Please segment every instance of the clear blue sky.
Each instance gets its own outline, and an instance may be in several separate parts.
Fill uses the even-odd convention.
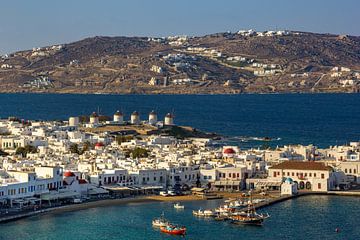
[[[203,35],[209,33],[228,31],[236,31],[240,29],[251,29],[260,30],[283,29],[328,33],[360,35],[360,0],[229,0],[92,0],[9,0],[1,2],[0,11],[0,53],[5,53],[47,45],[59,43],[65,43],[96,35],[119,36],[164,36],[177,34],[196,35]]]

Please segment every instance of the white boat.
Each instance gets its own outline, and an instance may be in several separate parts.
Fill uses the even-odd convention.
[[[184,209],[184,205],[182,205],[179,203],[175,203],[174,206],[175,209]]]
[[[204,210],[203,213],[205,217],[211,217],[215,215],[215,212],[209,209],[208,210]]]
[[[232,208],[239,208],[243,207],[247,205],[246,203],[239,201],[241,200],[235,200],[237,201],[230,202],[229,207]]]
[[[220,206],[220,207],[215,209],[215,212],[218,213],[227,213],[232,211],[232,209],[233,208],[229,207],[229,205],[222,205],[224,206]]]
[[[211,217],[215,215],[215,212],[209,209],[207,210],[202,210],[200,209],[196,211],[195,210],[192,212],[194,216],[203,217]]]
[[[168,225],[169,223],[170,222],[166,219],[165,218],[163,213],[159,218],[157,218],[153,219],[152,224],[155,227],[164,227]]]
[[[204,216],[204,211],[203,211],[200,209],[196,211],[194,209],[192,212],[194,216],[201,216],[199,217]]]

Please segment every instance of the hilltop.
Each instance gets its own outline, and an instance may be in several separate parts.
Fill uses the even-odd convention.
[[[98,36],[67,44],[58,45],[17,52],[0,57],[0,92],[43,92],[66,93],[105,93],[144,94],[170,94],[265,93],[304,92],[360,92],[360,37],[354,36],[285,31],[277,31],[257,32],[250,30],[233,33],[219,33],[198,37],[188,37],[184,36],[160,38],[132,37],[104,37]]]

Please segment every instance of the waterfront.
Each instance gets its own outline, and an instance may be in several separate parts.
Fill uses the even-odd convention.
[[[151,219],[160,215],[163,210],[167,217],[173,221],[187,226],[188,233],[185,239],[219,239],[219,237],[226,239],[292,239],[296,240],[309,239],[356,239],[360,234],[356,219],[360,217],[357,206],[360,202],[360,198],[355,197],[321,196],[307,196],[289,200],[263,209],[259,212],[269,212],[272,217],[265,222],[264,227],[237,226],[227,223],[193,217],[191,211],[200,208],[212,208],[218,205],[220,201],[206,201],[184,202],[185,211],[176,211],[170,202],[132,204],[95,208],[72,212],[52,213],[37,216],[17,221],[16,224],[8,223],[0,225],[0,239],[68,239],[72,238],[79,239],[177,239],[177,237],[171,237],[162,234],[151,226]],[[335,228],[339,228],[341,233],[335,233]]]
[[[99,108],[102,114],[111,115],[119,108],[126,114],[124,118],[129,119],[131,113],[135,110],[139,111],[142,119],[146,119],[149,112],[154,109],[162,117],[168,112],[174,111],[176,124],[192,126],[199,129],[234,137],[239,136],[281,138],[264,144],[273,146],[288,144],[314,144],[320,147],[328,147],[329,145],[344,144],[350,141],[357,141],[360,134],[360,127],[359,123],[360,115],[360,94],[278,94],[274,95],[268,94],[256,95],[252,94],[242,95],[80,95],[58,94],[0,94],[0,101],[7,104],[0,105],[0,117],[17,116],[21,118],[51,120],[56,119],[67,120],[69,116],[88,115]],[[241,147],[262,146],[264,142],[255,141],[245,142],[239,142],[237,138],[232,138],[231,144],[238,143]]]

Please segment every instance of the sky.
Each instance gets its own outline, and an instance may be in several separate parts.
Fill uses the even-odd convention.
[[[216,0],[80,0],[61,0],[57,1],[45,0],[0,0],[0,54],[10,53],[15,51],[56,44],[71,42],[94,36],[157,36],[182,35],[197,36],[212,33],[230,31],[234,32],[243,29],[252,29],[260,31],[269,30],[292,30],[325,33],[360,35],[360,0],[354,0]]]

